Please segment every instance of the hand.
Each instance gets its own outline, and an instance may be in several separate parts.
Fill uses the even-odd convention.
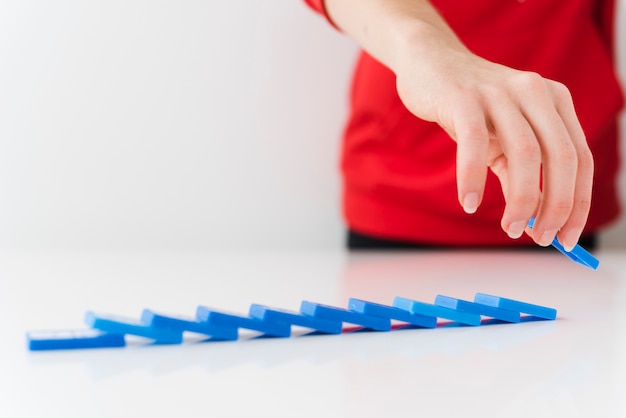
[[[571,250],[578,240],[585,225],[590,207],[593,173],[593,160],[567,88],[563,85],[534,73],[519,71],[487,61],[473,54],[466,48],[428,0],[325,0],[326,9],[333,20],[342,30],[349,34],[367,51],[396,74],[398,92],[406,107],[418,117],[438,123],[457,143],[457,180],[459,201],[467,213],[473,213],[481,203],[488,167],[499,177],[506,203],[500,226],[513,238],[518,238],[525,231],[540,245],[549,246],[556,234],[566,250]],[[531,216],[536,218],[533,230],[526,227]]]
[[[539,245],[548,246],[556,235],[566,250],[571,250],[577,242],[585,225],[590,207],[593,175],[593,159],[574,109],[569,91],[563,84],[546,79],[535,73],[519,71],[484,60],[455,42],[448,45],[433,37],[433,44],[423,43],[424,37],[418,47],[402,55],[396,62],[397,87],[399,95],[407,108],[418,117],[438,123],[457,143],[457,181],[459,201],[467,213],[475,212],[482,200],[488,167],[494,172],[500,181],[506,202],[501,225],[511,238],[519,238],[525,230]],[[531,216],[537,217],[533,230],[526,227]]]

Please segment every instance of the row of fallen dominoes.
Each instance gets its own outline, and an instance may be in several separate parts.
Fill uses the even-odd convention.
[[[200,305],[196,311],[196,319],[165,315],[146,309],[138,320],[111,315],[86,312],[85,321],[92,328],[60,331],[34,331],[27,333],[28,348],[32,351],[84,348],[121,347],[126,345],[125,335],[144,337],[151,340],[156,344],[179,344],[183,342],[183,332],[190,332],[209,336],[208,340],[238,340],[240,329],[252,330],[271,337],[291,337],[291,326],[304,327],[321,334],[339,334],[345,331],[343,324],[347,323],[376,331],[390,331],[392,320],[410,326],[422,328],[437,328],[438,318],[470,326],[480,326],[484,317],[503,323],[516,323],[521,321],[522,315],[542,320],[555,320],[557,313],[555,309],[525,302],[481,293],[476,293],[474,302],[441,295],[436,296],[434,304],[425,303],[401,297],[395,297],[391,306],[353,298],[349,299],[347,309],[305,301],[301,303],[300,312],[252,304],[247,316],[229,313]]]

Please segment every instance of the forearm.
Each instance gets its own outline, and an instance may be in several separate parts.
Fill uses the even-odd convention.
[[[354,39],[367,52],[396,73],[403,67],[410,55],[423,53],[428,56],[429,52],[440,47],[467,52],[466,49],[434,7],[426,0],[325,0],[326,9],[330,17],[339,28]]]

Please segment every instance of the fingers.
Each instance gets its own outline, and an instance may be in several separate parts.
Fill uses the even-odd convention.
[[[540,205],[533,230],[533,239],[540,245],[545,246],[550,245],[557,234],[569,218],[573,208],[577,173],[577,158],[576,151],[564,122],[556,109],[553,97],[544,79],[534,75],[524,80],[525,89],[529,94],[521,97],[521,105],[522,111],[531,125],[541,150],[541,158],[543,166],[543,187]]]
[[[567,251],[571,251],[578,241],[586,223],[591,204],[594,164],[592,155],[587,143],[584,133],[576,115],[571,97],[566,87],[561,84],[552,83],[552,92],[556,105],[556,109],[562,120],[571,140],[577,159],[573,205],[569,218],[561,228],[558,234],[559,241]]]
[[[454,118],[454,134],[457,142],[456,171],[458,195],[459,202],[466,213],[472,214],[476,211],[482,200],[487,174],[487,157],[489,141],[489,132],[487,128],[483,109],[475,100],[469,100],[458,106],[456,118]]]
[[[493,126],[500,141],[504,155],[489,163],[492,169],[499,177],[503,188],[506,204],[502,219],[502,228],[513,239],[519,238],[523,233],[528,223],[529,218],[535,214],[541,198],[540,190],[541,154],[541,149],[534,132],[528,121],[520,112],[519,107],[506,97],[498,101],[498,106],[490,109]]]
[[[482,200],[488,166],[497,175],[501,182],[506,204],[502,219],[502,228],[512,238],[518,238],[526,231],[540,245],[549,246],[556,236],[567,251],[571,250],[578,241],[585,225],[590,208],[593,174],[593,159],[574,109],[572,99],[566,87],[533,73],[515,72],[514,76],[504,78],[505,82],[476,90],[473,95],[466,95],[457,100],[453,109],[450,126],[457,143],[457,181],[459,202],[467,213],[474,213]],[[526,228],[529,218],[534,216],[536,220],[532,230]]]
[[[578,240],[585,225],[590,206],[593,168],[593,161],[567,89],[558,83],[546,80],[534,74],[526,73],[521,86],[525,94],[520,95],[521,112],[528,128],[521,127],[519,119],[504,120],[502,109],[498,112],[503,131],[503,146],[508,157],[508,182],[507,205],[503,218],[503,226],[518,215],[528,214],[530,206],[539,203],[532,235],[534,241],[543,246],[550,245],[556,235],[567,250],[571,250]],[[538,163],[542,166],[543,181],[541,195],[534,195],[538,188]],[[515,132],[516,139],[507,137],[506,132]]]

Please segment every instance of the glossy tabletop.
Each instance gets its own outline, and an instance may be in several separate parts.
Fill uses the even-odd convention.
[[[596,272],[574,263],[550,248],[543,251],[521,252],[453,251],[436,252],[347,254],[343,252],[157,253],[77,253],[0,253],[0,325],[3,334],[0,361],[0,417],[135,417],[234,416],[375,417],[406,416],[525,417],[625,417],[626,409],[626,252],[599,252],[600,267]],[[25,336],[27,330],[81,328],[85,311],[95,310],[138,318],[143,308],[192,315],[199,304],[245,314],[252,302],[296,311],[303,300],[345,307],[350,296],[390,305],[395,295],[432,303],[438,293],[470,300],[477,291],[558,308],[558,320],[515,324],[397,330],[389,332],[351,332],[338,335],[309,335],[295,327],[292,338],[260,338],[246,331],[236,342],[201,342],[190,336],[182,346],[152,346],[131,338],[126,348],[33,353],[27,350]]]

